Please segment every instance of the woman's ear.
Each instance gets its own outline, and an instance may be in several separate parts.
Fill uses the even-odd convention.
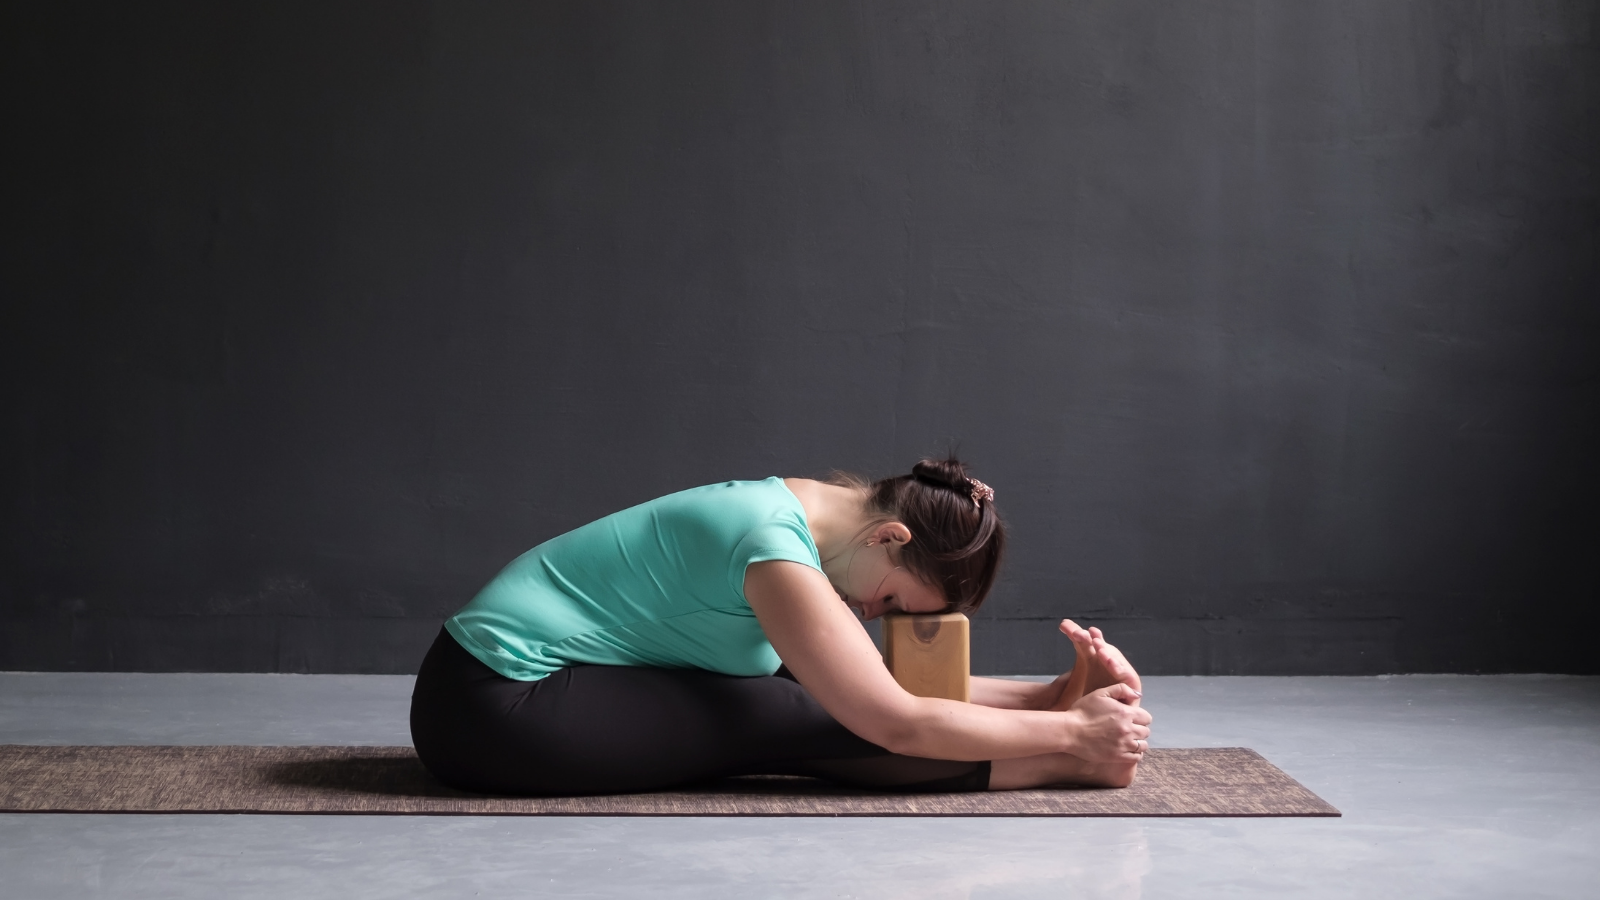
[[[894,546],[902,546],[912,541],[912,535],[907,526],[897,520],[881,524],[873,533],[872,540],[887,547]]]

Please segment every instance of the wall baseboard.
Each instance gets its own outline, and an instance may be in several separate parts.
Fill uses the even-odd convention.
[[[33,617],[0,619],[0,671],[263,672],[347,674],[414,674],[442,624],[439,618],[266,616]],[[1100,626],[1145,675],[1369,675],[1399,673],[1517,673],[1600,674],[1600,665],[1569,642],[1547,642],[1548,653],[1531,657],[1524,647],[1506,645],[1489,633],[1430,630],[1425,641],[1409,636],[1405,622],[1395,618],[1293,619],[1249,618],[1175,619],[1082,617],[1080,624]],[[1055,619],[982,617],[972,622],[972,666],[975,674],[1038,675],[1065,672],[1074,660],[1069,642],[1055,630]]]

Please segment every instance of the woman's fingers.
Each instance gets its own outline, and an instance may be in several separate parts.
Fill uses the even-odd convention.
[[[1118,682],[1096,691],[1095,693],[1126,704],[1131,705],[1142,696],[1139,691],[1126,683]],[[1138,712],[1149,715],[1147,711],[1139,709]]]
[[[1138,762],[1148,747],[1150,714],[1128,702],[1138,695],[1128,685],[1119,683],[1088,694],[1075,709],[1085,716],[1084,744],[1072,752],[1090,760]]]

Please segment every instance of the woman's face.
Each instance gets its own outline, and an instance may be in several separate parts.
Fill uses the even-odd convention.
[[[860,549],[849,565],[843,585],[835,585],[836,592],[863,620],[871,621],[887,613],[937,613],[946,610],[947,604],[939,589],[921,580],[909,569],[899,564],[897,544],[892,541],[881,541]]]

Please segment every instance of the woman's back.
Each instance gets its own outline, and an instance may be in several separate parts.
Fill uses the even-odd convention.
[[[781,664],[743,595],[744,567],[759,561],[786,560],[821,569],[802,505],[779,477],[758,481],[735,481],[682,491],[618,512],[539,545],[513,561],[446,623],[446,629],[471,654],[504,677],[531,682],[568,666],[586,664],[701,669],[733,675],[768,675]]]

